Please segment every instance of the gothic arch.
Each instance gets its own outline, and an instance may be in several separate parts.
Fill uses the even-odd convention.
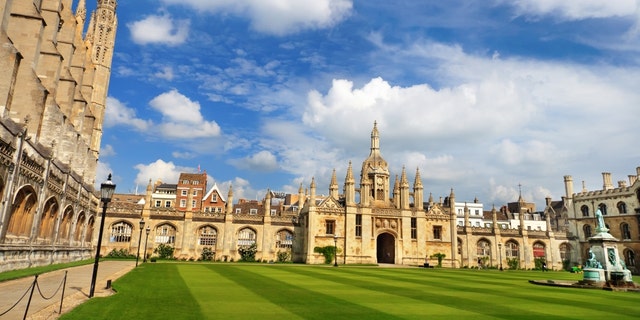
[[[94,228],[95,222],[94,215],[90,215],[87,224],[87,226],[85,234],[84,243],[87,244],[91,243],[93,235]]]
[[[546,246],[543,242],[537,241],[533,243],[532,247],[532,251],[534,259],[541,259],[546,258]]]
[[[81,243],[84,237],[83,236],[86,229],[85,230],[86,224],[86,216],[84,212],[80,212],[79,216],[78,214],[78,219],[76,220],[74,234],[74,240]]]
[[[218,231],[216,227],[210,224],[206,224],[198,227],[198,245],[207,246],[211,246],[215,247],[217,241]]]
[[[51,197],[47,199],[43,207],[43,210],[38,230],[38,237],[43,240],[49,243],[53,241],[55,232],[56,222],[56,218],[59,212],[59,205],[58,201],[55,197]]]
[[[276,249],[285,249],[290,250],[292,247],[294,236],[294,232],[286,228],[282,228],[276,232]]]
[[[396,241],[397,237],[395,232],[387,231],[382,231],[384,232],[379,232],[376,238],[377,263],[385,263],[394,264],[396,255]]]
[[[243,227],[239,228],[237,232],[237,245],[238,247],[245,246],[249,246],[257,243],[257,232],[254,228],[246,226]]]
[[[74,213],[72,206],[68,205],[62,213],[60,224],[58,231],[57,242],[60,243],[68,243],[72,220]]]
[[[110,235],[109,242],[114,243],[129,243],[131,240],[133,226],[130,222],[123,220],[119,220],[110,225]]]
[[[164,221],[155,226],[155,243],[171,244],[175,244],[177,232],[177,227],[172,223]]]
[[[7,234],[22,237],[29,237],[31,234],[31,229],[36,212],[37,206],[37,198],[36,191],[31,186],[27,185],[21,188],[16,192],[11,209],[10,218],[7,229]]]
[[[505,254],[506,258],[511,259],[518,259],[519,261],[520,253],[520,244],[514,239],[509,239],[509,240],[505,242]]]

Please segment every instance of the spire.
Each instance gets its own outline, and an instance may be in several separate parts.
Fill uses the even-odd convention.
[[[406,173],[405,167],[403,166],[401,174],[401,187],[408,187],[408,181]]]
[[[75,16],[77,21],[81,21],[81,23],[78,23],[79,25],[84,26],[84,23],[86,19],[86,5],[85,0],[79,0],[79,2],[77,6]]]
[[[421,177],[419,169],[420,168],[416,168],[416,172],[414,184],[414,189],[417,188],[421,188],[423,187],[421,179]]]
[[[338,184],[337,182],[336,171],[334,167],[332,174],[332,176],[329,188],[329,192],[331,197],[335,199],[338,199],[339,195],[338,192]]]
[[[374,126],[371,133],[371,151],[373,154],[374,150],[379,150],[379,132],[377,128],[377,121],[374,121]]]
[[[352,163],[353,162],[349,161],[348,169],[347,170],[346,179],[345,179],[347,183],[353,183],[355,182],[353,174]]]

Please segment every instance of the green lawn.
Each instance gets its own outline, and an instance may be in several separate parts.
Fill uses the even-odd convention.
[[[342,266],[337,268],[325,266],[244,264],[146,263],[113,283],[118,294],[108,297],[91,299],[60,319],[335,319],[585,319],[636,319],[640,317],[640,297],[638,293],[539,286],[528,283],[529,279],[580,280],[582,275],[563,272],[516,271],[404,268],[358,267]]]

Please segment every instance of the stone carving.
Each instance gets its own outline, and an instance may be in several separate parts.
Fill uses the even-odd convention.
[[[587,268],[591,268],[602,269],[602,267],[601,263],[597,260],[595,255],[593,251],[590,248],[589,253],[589,258],[586,262],[585,267]]]

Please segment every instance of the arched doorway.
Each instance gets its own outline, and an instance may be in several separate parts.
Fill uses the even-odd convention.
[[[377,236],[377,263],[387,263],[391,264],[395,263],[395,237],[391,234],[387,233],[383,233]]]

